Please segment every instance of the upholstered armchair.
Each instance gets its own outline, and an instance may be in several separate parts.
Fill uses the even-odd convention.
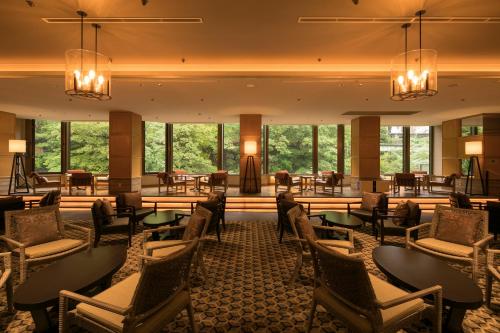
[[[0,256],[3,260],[3,269],[0,269],[0,288],[5,288],[6,293],[7,307],[9,313],[12,313],[14,311],[13,304],[13,284],[12,279],[11,256],[11,252],[4,252],[0,254]]]
[[[215,195],[209,195],[206,201],[191,202],[191,215],[195,212],[197,207],[202,207],[210,211],[212,215],[208,224],[206,233],[211,233],[209,232],[215,231],[217,236],[218,242],[221,242],[221,238],[220,236],[221,232],[220,229],[221,215],[223,211],[223,203],[221,200],[221,198]]]
[[[486,209],[488,212],[488,219],[489,221],[488,226],[489,232],[493,234],[494,235],[494,239],[497,240],[497,236],[499,232],[500,228],[500,201],[487,201],[486,204]]]
[[[335,187],[339,187],[339,193],[343,193],[343,181],[344,177],[343,174],[332,171],[327,172],[323,171],[321,178],[315,179],[314,184],[314,193],[317,193],[317,187],[321,187],[323,192],[326,193],[328,188],[331,189],[331,195],[334,196],[335,191]]]
[[[288,210],[287,214],[289,222],[293,230],[295,246],[297,257],[295,267],[291,279],[291,284],[295,281],[299,275],[304,259],[308,259],[311,258],[310,250],[306,238],[307,236],[314,241],[340,253],[348,255],[354,251],[354,241],[353,230],[340,227],[333,227],[314,225],[310,222],[309,218],[314,217],[325,218],[320,215],[307,215],[302,205],[296,203],[296,206]],[[320,239],[319,234],[325,234],[341,233],[346,236],[347,239]]]
[[[39,199],[35,199],[29,200],[29,207],[30,209],[36,207],[44,207],[54,205],[59,205],[61,200],[61,191],[59,190],[51,190],[45,194]]]
[[[84,227],[72,224],[66,224],[62,221],[58,206],[44,207],[21,211],[10,211],[6,212],[6,226],[5,235],[0,236],[1,240],[5,241],[8,247],[14,254],[19,256],[20,272],[20,283],[24,282],[27,274],[28,266],[31,266],[56,260],[63,257],[85,249],[89,248],[91,236],[91,230]],[[81,235],[82,239],[71,238],[67,233],[70,229],[74,232]]]
[[[165,226],[153,229],[145,229],[143,232],[143,251],[145,256],[159,257],[164,257],[169,256],[185,248],[195,238],[199,239],[195,257],[196,261],[195,266],[200,268],[205,281],[207,277],[205,267],[203,263],[203,245],[205,240],[205,236],[212,216],[211,212],[201,206],[197,206],[193,214],[189,215],[184,215],[186,218],[181,221],[179,226]],[[166,233],[167,231],[171,234],[182,232],[182,236],[180,240],[173,239],[153,241],[150,240],[154,233]],[[187,219],[187,223],[183,220]]]
[[[135,234],[135,229],[137,224],[147,216],[153,213],[157,213],[157,202],[151,201],[143,200],[140,192],[129,192],[125,193],[119,193],[116,197],[116,208],[118,217],[126,217],[130,216],[132,218],[134,226],[133,231]],[[147,207],[143,206],[143,203],[153,204],[153,207]]]
[[[288,210],[299,204],[307,207],[306,213],[310,214],[311,203],[309,202],[296,201],[292,193],[290,192],[279,192],[276,197],[277,208],[278,218],[278,224],[277,228],[279,232],[279,242],[281,243],[283,238],[284,230],[287,229],[292,232],[291,226],[289,222],[287,214]]]
[[[94,241],[93,246],[97,247],[101,238],[101,235],[106,234],[126,233],[128,236],[128,246],[130,247],[132,244],[133,220],[130,215],[125,217],[123,214],[119,217],[115,208],[112,207],[111,202],[105,199],[104,200],[98,199],[93,204],[91,208],[94,230]]]
[[[161,191],[161,186],[165,184],[167,195],[172,188],[173,193],[177,193],[180,186],[182,193],[186,193],[187,189],[187,185],[186,176],[178,174],[171,174],[163,172],[157,173],[158,183],[158,193],[162,192]]]
[[[291,192],[292,188],[297,186],[299,187],[299,191],[302,192],[302,183],[300,179],[300,177],[294,177],[289,174],[287,170],[283,170],[275,173],[275,193],[278,193],[279,187],[286,187],[286,192]]]
[[[355,216],[359,218],[363,221],[363,226],[365,226],[367,221],[372,224],[372,231],[374,235],[376,231],[375,226],[378,214],[386,214],[388,207],[388,199],[385,193],[372,192],[374,193],[364,192],[362,196],[362,201],[358,202],[352,202],[348,203],[348,213]],[[350,206],[356,204],[361,205],[356,209]]]
[[[431,223],[426,223],[406,229],[406,247],[410,249],[414,249],[442,258],[467,264],[472,266],[472,276],[473,280],[477,281],[480,256],[480,253],[487,248],[489,241],[494,237],[488,234],[488,215],[487,211],[454,208],[437,205]],[[411,232],[418,230],[418,239],[414,240],[411,239]]]
[[[62,185],[61,183],[61,179],[57,180],[50,180],[46,177],[40,175],[36,172],[32,172],[29,177],[33,180],[32,181],[33,193],[36,194],[37,189],[44,188],[55,188],[59,190],[60,190]]]
[[[380,234],[380,246],[384,245],[385,236],[399,236],[406,237],[406,229],[420,224],[421,214],[421,210],[418,204],[408,200],[408,201],[399,203],[395,209],[388,209],[386,213],[377,215],[375,230],[376,230],[375,236],[376,240]],[[416,237],[415,231],[411,236]]]
[[[449,194],[449,196],[450,206],[455,208],[470,209],[478,209],[482,210],[484,208],[482,202],[472,202],[467,194],[462,193],[458,192],[453,192]]]
[[[145,263],[142,267],[141,271],[133,274],[93,297],[89,297],[65,290],[60,291],[59,304],[59,332],[63,333],[68,332],[70,326],[75,325],[91,332],[159,332],[183,310],[187,309],[190,327],[193,332],[198,332],[194,319],[194,310],[192,306],[190,284],[189,284],[192,259],[199,241],[195,239],[183,249],[172,255],[162,258],[144,257]],[[76,309],[68,311],[70,301],[77,302]]]
[[[433,187],[439,187],[442,189],[440,190],[447,188],[450,192],[455,192],[456,188],[456,181],[459,177],[460,176],[454,173],[448,176],[426,175],[423,179],[426,186],[429,192],[430,193],[435,192],[437,191],[434,191]]]
[[[204,178],[200,179],[200,188],[202,185],[205,189],[207,186],[210,190],[210,192],[215,192],[213,191],[219,190],[225,192],[227,191],[228,185],[228,172],[224,170],[219,170],[216,172],[212,173],[207,177],[209,178]]]
[[[488,307],[491,307],[492,287],[494,281],[500,281],[500,266],[496,265],[495,258],[498,258],[500,255],[500,249],[488,249],[487,252],[486,280],[486,302]]]
[[[90,187],[91,191],[92,196],[93,195],[95,191],[94,184],[94,178],[92,174],[93,173],[84,172],[80,172],[82,173],[72,173],[70,177],[69,178],[69,194],[72,195],[72,191],[73,187],[76,187],[77,189]]]
[[[394,193],[400,193],[400,188],[402,187],[406,188],[413,189],[415,195],[417,195],[418,191],[418,187],[417,178],[416,178],[414,173],[396,173],[395,175],[393,189]]]
[[[347,326],[348,330],[354,332],[395,332],[425,318],[432,318],[433,324],[433,332],[441,333],[442,329],[442,288],[438,285],[415,292],[410,293],[398,288],[368,272],[362,258],[358,256],[345,256],[308,238],[308,242],[313,260],[315,278],[311,310],[306,331],[310,332],[312,328],[317,305],[321,305],[330,313]],[[427,304],[423,299],[430,296],[433,300],[432,305]]]

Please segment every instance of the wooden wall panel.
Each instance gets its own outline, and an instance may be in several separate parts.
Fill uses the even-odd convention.
[[[351,172],[353,177],[360,180],[378,178],[380,177],[380,117],[376,116],[367,116],[353,119],[351,122]]]
[[[260,194],[261,188],[261,151],[262,139],[261,135],[262,121],[262,116],[254,114],[241,114],[240,118],[240,191],[243,193],[255,192]],[[244,180],[245,175],[247,156],[244,152],[244,145],[245,141],[255,141],[257,144],[257,152],[254,157],[257,181],[257,188],[256,190],[253,176],[249,172],[247,177],[246,188],[244,188],[245,178]],[[250,188],[250,183],[252,183],[252,188]]]

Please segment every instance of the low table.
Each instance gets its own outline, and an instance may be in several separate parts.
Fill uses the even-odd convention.
[[[18,310],[31,312],[37,332],[57,331],[57,325],[51,322],[47,308],[58,305],[59,295],[60,290],[67,290],[79,293],[85,293],[97,287],[108,288],[111,284],[112,277],[122,266],[125,262],[127,257],[127,245],[114,245],[95,248],[77,253],[64,258],[51,264],[45,268],[33,273],[23,284],[19,285],[14,294],[14,307]]]
[[[155,213],[151,214],[144,218],[143,223],[145,227],[153,228],[157,228],[161,226],[170,225],[177,225],[180,220],[181,220],[183,216],[179,217],[179,214],[185,215],[185,212],[178,210],[162,210]],[[152,234],[153,240],[159,240],[159,235],[156,231]]]
[[[477,309],[483,304],[483,295],[481,289],[476,285],[472,279],[451,267],[445,262],[429,255],[416,251],[394,246],[381,246],[374,249],[372,254],[374,263],[388,278],[394,284],[410,291],[416,291],[437,285],[443,286],[443,306],[450,307],[446,317],[443,321],[443,332],[463,332],[462,323],[467,309]]]
[[[325,216],[324,221],[329,225],[339,226],[342,227],[354,229],[355,228],[361,227],[363,223],[361,219],[355,216],[346,213],[334,211],[320,211],[318,214]]]

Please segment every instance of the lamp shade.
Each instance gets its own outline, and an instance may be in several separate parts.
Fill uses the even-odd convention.
[[[257,152],[257,142],[255,141],[245,141],[244,146],[244,154],[249,155],[255,155]]]
[[[468,155],[481,155],[483,152],[482,141],[471,141],[469,142],[465,142],[465,154]]]
[[[9,140],[9,152],[14,153],[25,153],[26,151],[26,140]]]

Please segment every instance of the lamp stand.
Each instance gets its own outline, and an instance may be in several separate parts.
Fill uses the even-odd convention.
[[[257,179],[256,172],[255,164],[253,155],[248,155],[247,158],[245,171],[243,188],[245,192],[250,193],[257,193],[258,191]],[[255,186],[255,192],[252,191],[252,183],[250,180],[250,185],[248,190],[248,192],[246,187],[248,175],[249,173],[251,178],[253,175],[253,182]]]
[[[23,153],[14,153],[11,172],[9,186],[8,194],[23,193],[29,193],[29,189],[25,170],[23,158]],[[20,192],[16,190],[19,188],[23,188],[26,187],[26,191],[22,191]],[[12,189],[12,184],[13,186],[13,192]]]
[[[476,156],[470,156],[465,188],[465,194],[473,195],[472,190],[473,185],[472,182],[474,174],[474,163],[478,164],[477,165],[478,172],[480,177],[481,187],[481,195],[485,195],[485,188],[482,174],[478,157]]]

